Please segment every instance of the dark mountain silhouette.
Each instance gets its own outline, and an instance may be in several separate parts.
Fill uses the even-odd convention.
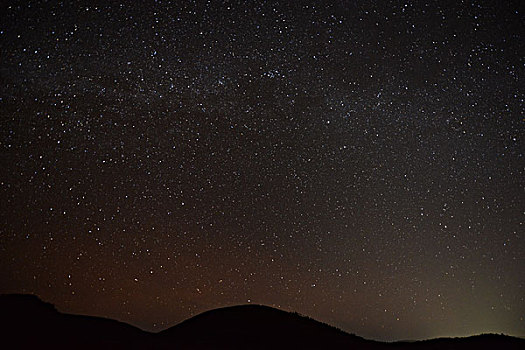
[[[105,348],[123,348],[128,344],[146,345],[151,335],[131,325],[108,319],[96,317],[65,314],[58,312],[53,305],[42,301],[35,296],[29,295],[13,295],[0,295],[0,331],[1,337],[0,348],[12,348],[1,346],[5,342],[11,345],[17,345],[13,348],[80,348],[84,349]]]
[[[157,334],[143,331],[127,324],[112,320],[96,317],[65,314],[58,312],[53,305],[43,302],[35,296],[27,295],[1,295],[0,300],[0,348],[36,349],[45,349],[199,349],[406,349],[525,349],[525,340],[508,336],[491,334],[462,338],[444,338],[424,341],[388,343],[367,340],[295,313],[290,313],[264,306],[248,305],[228,307],[205,312]]]
[[[229,349],[243,349],[247,348],[258,349],[270,349],[283,348],[290,349],[311,348],[315,349],[332,348],[348,348],[375,349],[379,343],[351,335],[335,328],[294,313],[290,313],[269,307],[257,305],[243,305],[212,310],[203,313],[183,322],[158,334],[165,339],[177,339],[182,349],[208,349],[212,348]]]

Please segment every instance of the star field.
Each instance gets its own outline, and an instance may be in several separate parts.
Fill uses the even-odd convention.
[[[518,1],[402,1],[351,2],[197,1],[98,2],[52,1],[9,1],[0,8],[0,293],[33,293],[56,305],[61,311],[112,317],[156,332],[204,311],[227,305],[257,303],[295,311],[364,337],[385,340],[418,339],[490,332],[525,335],[525,284],[523,116],[524,112],[523,5]]]

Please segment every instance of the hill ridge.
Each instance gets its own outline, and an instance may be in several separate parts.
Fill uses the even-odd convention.
[[[0,295],[0,346],[10,345],[19,348],[50,347],[61,349],[74,347],[80,349],[91,349],[95,347],[99,349],[166,349],[175,347],[179,349],[280,349],[291,348],[314,349],[320,348],[343,349],[401,349],[491,349],[495,348],[516,349],[525,348],[525,340],[500,334],[484,334],[461,338],[441,338],[425,340],[396,342],[390,343],[368,340],[298,313],[281,310],[267,305],[251,304],[234,305],[208,310],[157,333],[151,333],[122,322],[102,317],[75,315],[60,312],[53,304],[45,302],[36,296],[25,294]]]

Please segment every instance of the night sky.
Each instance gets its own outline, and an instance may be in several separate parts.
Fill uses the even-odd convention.
[[[0,17],[0,293],[33,293],[64,311],[115,318],[151,331],[159,331],[201,312],[228,305],[255,303],[297,312],[367,338],[386,340],[416,339],[492,332],[525,335],[525,258],[524,65],[525,41],[522,36],[525,10],[524,1],[257,1],[49,1],[2,1]]]

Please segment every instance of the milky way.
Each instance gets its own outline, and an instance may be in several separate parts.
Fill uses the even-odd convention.
[[[209,309],[236,304],[257,303],[300,313],[365,337],[386,340],[472,335],[485,332],[525,335],[524,161],[523,156],[524,75],[523,3],[492,1],[326,1],[307,4],[302,1],[188,1],[100,1],[9,1],[0,8],[0,293],[34,293],[63,311],[115,318],[155,332]]]

